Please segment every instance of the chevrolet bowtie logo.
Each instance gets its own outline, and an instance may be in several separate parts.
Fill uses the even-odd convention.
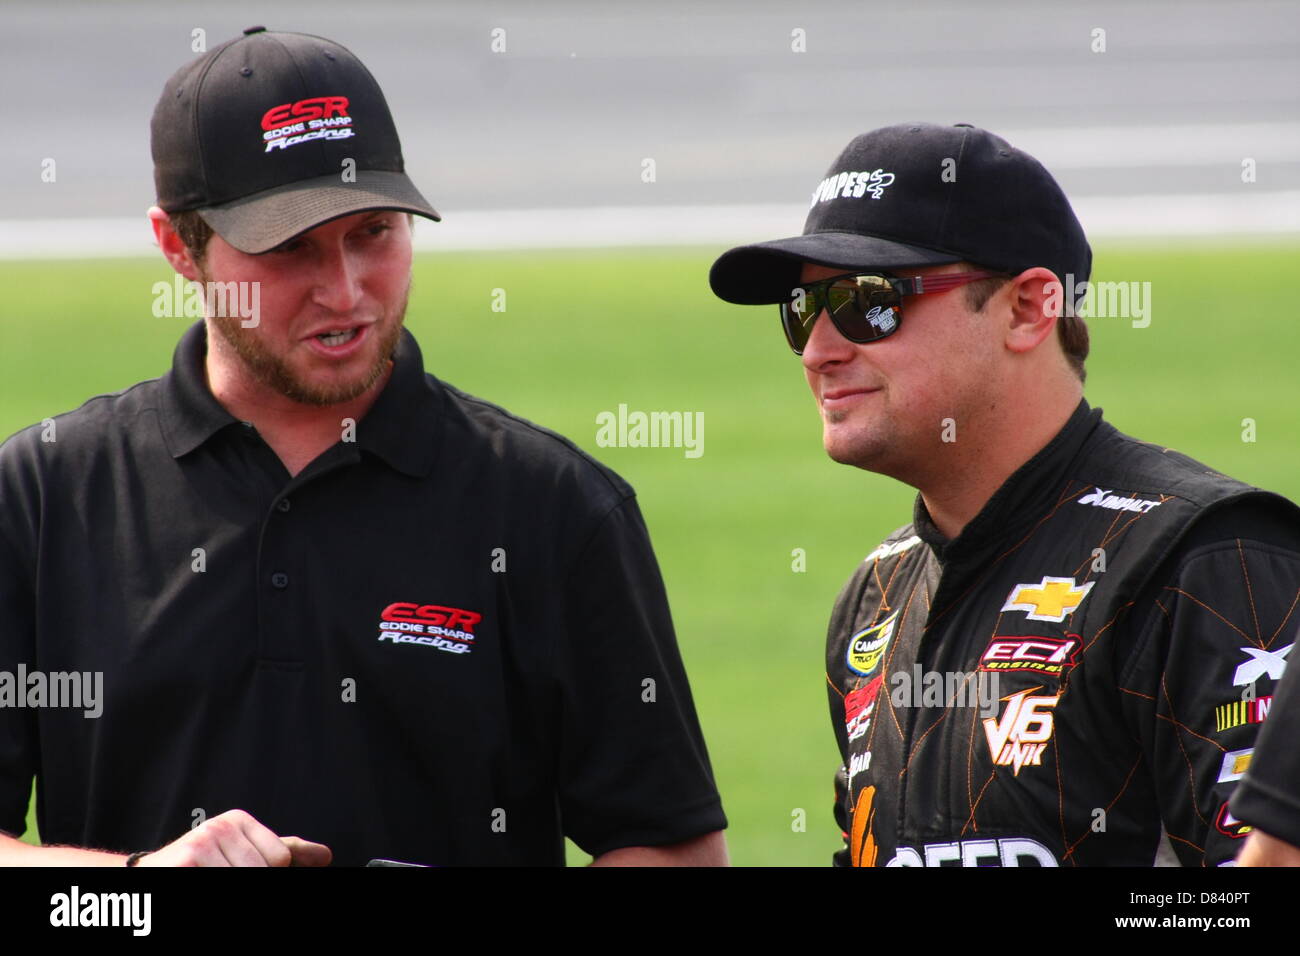
[[[1029,620],[1060,622],[1079,607],[1095,582],[1088,582],[1077,586],[1073,577],[1050,577],[1044,576],[1039,584],[1021,584],[1014,587],[1002,609],[1002,611],[1015,610],[1025,611]]]

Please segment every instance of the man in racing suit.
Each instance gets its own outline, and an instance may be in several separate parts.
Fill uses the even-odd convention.
[[[823,443],[833,460],[896,478],[918,489],[912,523],[889,536],[857,569],[834,604],[825,662],[831,713],[843,762],[837,776],[836,816],[846,839],[836,864],[895,866],[1219,865],[1233,861],[1248,830],[1227,806],[1291,651],[1300,595],[1300,510],[1287,500],[1228,478],[1177,452],[1122,435],[1082,398],[1088,330],[1074,308],[1091,272],[1091,249],[1061,187],[1036,160],[985,130],[906,123],[866,133],[852,141],[814,190],[804,235],[731,249],[709,274],[715,294],[739,304],[779,303],[786,339],[801,360],[823,420]]]
[[[826,654],[832,714],[845,764],[837,777],[837,816],[848,839],[836,862],[858,865],[1217,865],[1234,859],[1248,830],[1228,812],[1227,800],[1249,763],[1254,737],[1288,657],[1300,580],[1300,542],[1294,505],[1214,474],[1185,456],[1121,435],[1083,402],[1057,437],[1011,477],[954,541],[944,540],[918,501],[913,523],[890,536],[857,570],[835,604]],[[959,675],[941,688],[919,674]]]

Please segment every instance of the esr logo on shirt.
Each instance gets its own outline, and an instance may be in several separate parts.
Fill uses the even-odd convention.
[[[456,654],[467,654],[472,651],[475,639],[474,628],[482,619],[482,613],[440,605],[409,602],[395,602],[388,605],[381,614],[379,641],[390,641],[395,644],[413,644],[430,647]]]

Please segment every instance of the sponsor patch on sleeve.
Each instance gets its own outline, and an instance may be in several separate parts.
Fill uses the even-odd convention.
[[[848,644],[846,657],[848,669],[862,676],[872,676],[879,667],[893,635],[899,612],[896,611],[880,622],[854,634]]]
[[[981,656],[979,670],[993,672],[1027,671],[1042,674],[1060,675],[1077,663],[1076,656],[1082,640],[1077,635],[1072,634],[1066,637],[996,635]]]

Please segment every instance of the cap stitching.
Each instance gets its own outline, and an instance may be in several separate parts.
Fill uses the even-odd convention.
[[[949,238],[947,230],[947,224],[955,197],[956,190],[952,190],[947,197],[944,210],[941,218],[939,234],[937,238],[945,242]],[[969,131],[963,130],[961,142],[956,160],[958,183],[960,180],[961,173],[960,169],[967,143],[970,135]]]
[[[205,153],[199,116],[204,86],[208,75],[222,55],[241,38],[235,38],[220,46],[201,69],[194,85],[193,106],[191,112],[193,131],[193,139],[199,167],[203,197],[198,207],[190,207],[200,209],[213,205]]]
[[[300,90],[305,91],[309,89],[306,77],[293,51],[277,37],[271,37],[284,51],[288,58],[299,84]],[[306,145],[315,154],[314,158],[319,162],[320,167],[324,168],[326,140],[318,140],[313,143],[300,143],[298,148]],[[307,95],[324,95],[324,91],[322,90]],[[335,46],[339,45],[331,41],[324,41]],[[295,34],[299,36],[312,36],[304,34]],[[323,40],[319,36],[312,39]]]
[[[349,49],[345,47],[341,47],[369,79],[374,89],[378,93],[384,108],[383,112],[387,113],[397,151],[398,168],[395,172],[405,174],[405,161],[395,116],[382,87],[364,62]],[[334,45],[340,46],[332,41],[326,41]]]

